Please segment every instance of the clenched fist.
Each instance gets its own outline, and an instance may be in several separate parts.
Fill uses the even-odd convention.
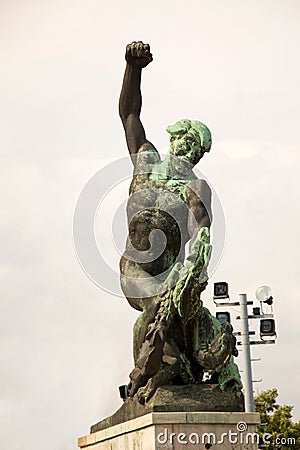
[[[125,58],[128,64],[133,67],[139,68],[143,68],[145,67],[153,60],[152,55],[150,52],[150,48],[149,44],[144,44],[144,43],[140,41],[136,42],[135,41],[130,44],[127,45],[126,50]]]

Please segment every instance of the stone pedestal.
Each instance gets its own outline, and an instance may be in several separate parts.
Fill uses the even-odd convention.
[[[242,412],[245,410],[244,405],[244,398],[242,392],[229,389],[222,392],[217,384],[196,384],[194,385],[185,385],[179,386],[171,385],[158,388],[152,398],[145,405],[141,405],[138,401],[137,397],[127,399],[119,409],[111,416],[104,419],[92,426],[90,432],[93,433],[136,418],[140,416],[154,412],[228,412]]]
[[[83,450],[191,450],[202,449],[237,450],[257,450],[258,436],[255,429],[260,422],[259,413],[229,412],[153,412],[105,429],[95,432],[78,439],[78,446]]]
[[[255,429],[260,422],[259,413],[245,413],[243,394],[230,389],[221,391],[218,385],[210,384],[197,384],[199,385],[165,386],[158,388],[152,398],[145,405],[141,405],[136,397],[127,399],[116,413],[92,426],[89,435],[79,438],[78,444],[80,449],[93,450],[194,450],[198,449],[243,450],[257,450],[258,436]]]

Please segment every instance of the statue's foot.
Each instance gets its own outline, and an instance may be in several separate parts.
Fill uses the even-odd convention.
[[[150,400],[150,399],[153,395],[156,389],[153,385],[153,378],[150,378],[147,383],[146,386],[140,388],[137,392],[137,396],[139,403],[144,404]]]
[[[129,383],[127,388],[128,394],[129,397],[133,397],[137,392],[139,388],[143,386],[146,380],[144,375],[142,375],[141,370],[137,367],[135,367],[131,373],[130,376],[130,383]]]

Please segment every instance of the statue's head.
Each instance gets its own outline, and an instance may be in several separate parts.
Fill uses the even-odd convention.
[[[204,154],[204,153],[209,151],[211,147],[211,134],[208,128],[202,122],[184,119],[177,122],[173,125],[168,126],[166,130],[170,135],[170,154],[179,158],[187,161],[194,165],[197,164]]]

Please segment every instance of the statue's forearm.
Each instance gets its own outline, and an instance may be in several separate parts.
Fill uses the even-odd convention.
[[[119,110],[120,116],[123,122],[126,121],[127,117],[132,114],[139,116],[141,111],[142,100],[140,87],[141,81],[141,69],[127,64],[124,76],[122,88],[120,96],[119,105]]]

